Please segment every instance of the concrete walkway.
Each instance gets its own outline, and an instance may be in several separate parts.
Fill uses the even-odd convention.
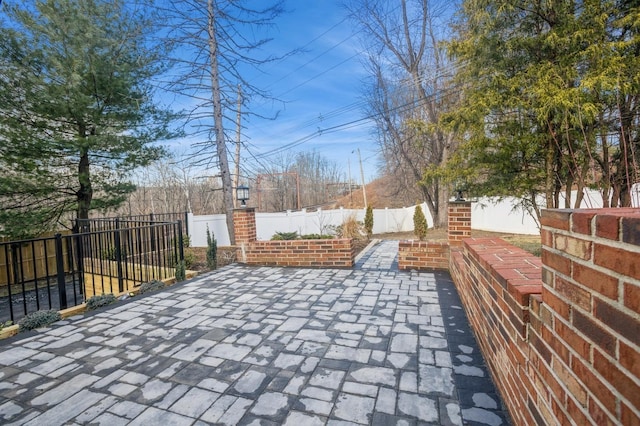
[[[0,424],[41,425],[80,424],[124,425],[285,424],[297,426],[363,424],[383,425],[452,424],[507,424],[507,419],[488,374],[448,273],[398,272],[397,267],[397,241],[384,241],[369,249],[352,270],[260,268],[232,265],[159,293],[134,298],[109,309],[74,317],[32,334],[0,342]]]

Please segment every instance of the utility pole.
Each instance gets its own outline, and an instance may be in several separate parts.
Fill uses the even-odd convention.
[[[367,203],[366,188],[364,174],[362,161],[360,152],[359,147],[357,150],[360,166],[362,184],[364,203],[364,204],[365,209],[367,207]]]
[[[348,177],[349,191],[351,206],[353,206],[353,200],[351,176],[350,162],[350,158],[348,158]]]
[[[238,83],[237,90],[238,88],[237,103],[237,109],[236,132],[236,141],[235,164],[234,189],[234,207],[238,209],[237,203],[238,201],[236,192],[239,185],[240,169],[240,160],[241,138],[241,110],[242,100],[241,87]]]

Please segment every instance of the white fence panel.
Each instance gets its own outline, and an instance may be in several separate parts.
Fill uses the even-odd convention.
[[[332,227],[339,226],[352,215],[360,222],[364,221],[365,209],[347,209],[342,208],[334,210],[292,211],[273,213],[256,212],[256,228],[258,240],[269,240],[277,232],[297,232],[301,235],[306,234],[323,234],[330,233]],[[538,235],[539,231],[537,224],[529,215],[513,208],[515,200],[509,198],[497,203],[492,198],[482,198],[472,204],[472,229],[510,233]],[[413,216],[416,206],[398,208],[373,209],[374,221],[373,234],[413,231]],[[189,228],[191,236],[191,244],[196,247],[206,246],[206,227],[208,226],[221,246],[229,245],[229,238],[224,215],[193,216],[189,214]],[[587,191],[582,207],[587,208],[602,207],[602,196],[596,191]],[[429,227],[433,227],[433,219],[425,203],[420,204]],[[634,207],[638,207],[640,196],[640,185],[635,185],[632,199]]]
[[[221,246],[230,246],[230,240],[226,223],[226,218],[224,214],[208,215],[201,215],[195,216],[189,212],[188,217],[189,224],[188,229],[189,229],[191,246],[196,247],[207,247],[207,238],[206,234],[207,226],[212,236],[217,240],[217,244]]]
[[[530,215],[519,210],[513,210],[513,199],[509,198],[497,204],[493,200],[486,198],[481,198],[476,202],[472,202],[471,225],[472,229],[488,231],[532,235],[536,235],[540,233],[538,226]]]

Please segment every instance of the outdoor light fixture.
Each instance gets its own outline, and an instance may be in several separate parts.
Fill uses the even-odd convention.
[[[249,198],[249,189],[247,186],[243,185],[242,186],[238,186],[236,189],[236,196],[237,200],[241,202],[241,207],[246,207],[246,202]]]
[[[465,200],[463,197],[463,191],[465,191],[465,185],[463,181],[459,180],[457,180],[455,184],[456,199],[454,200],[457,202],[464,202]]]

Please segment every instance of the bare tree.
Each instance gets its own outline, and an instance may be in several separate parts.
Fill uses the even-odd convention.
[[[440,44],[445,35],[448,3],[426,0],[402,0],[398,2],[382,2],[378,0],[351,0],[347,5],[351,18],[362,32],[363,43],[368,53],[368,63],[372,78],[368,96],[370,110],[377,119],[379,140],[388,170],[397,178],[397,182],[406,182],[408,188],[417,188],[426,202],[435,223],[440,227],[446,223],[446,201],[448,190],[436,170],[446,162],[454,143],[453,134],[440,128],[440,117],[457,97],[451,89],[452,71]]]
[[[345,181],[337,165],[313,150],[312,152],[293,153],[283,154],[271,160],[267,168],[261,168],[259,176],[260,208],[271,211],[280,211],[302,207],[319,206],[332,201],[336,193],[334,188]]]
[[[170,89],[181,95],[189,96],[193,101],[187,112],[187,120],[191,127],[189,133],[200,138],[194,145],[194,164],[216,169],[222,182],[222,196],[231,243],[235,242],[232,213],[234,207],[233,192],[233,182],[229,165],[227,144],[234,140],[232,133],[227,134],[227,129],[234,129],[241,106],[243,114],[252,114],[246,104],[254,97],[267,97],[266,93],[249,82],[244,76],[252,68],[258,67],[262,64],[279,59],[278,55],[258,57],[257,51],[270,40],[259,36],[282,11],[282,1],[277,1],[261,8],[252,8],[249,1],[215,0],[176,0],[167,4],[165,11],[169,25],[166,39],[175,46],[175,74],[170,79]],[[241,88],[243,95],[241,101],[237,102],[237,92]]]

